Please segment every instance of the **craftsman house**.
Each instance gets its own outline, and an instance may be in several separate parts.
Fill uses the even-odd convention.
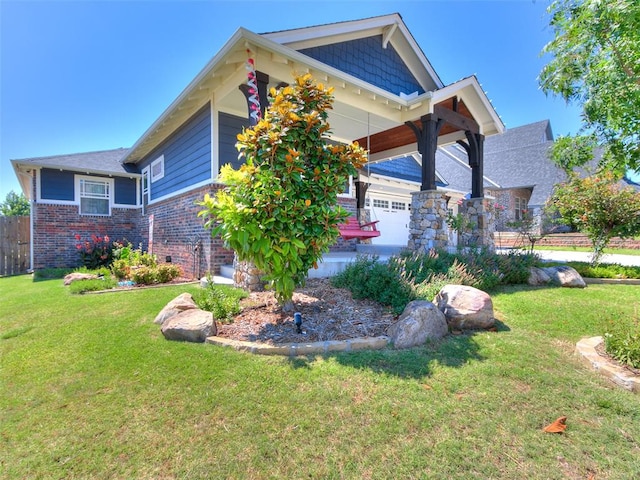
[[[153,252],[158,258],[181,264],[187,274],[195,276],[218,271],[220,266],[229,263],[233,254],[204,229],[194,202],[219,188],[218,174],[223,164],[240,165],[235,145],[237,133],[250,124],[252,102],[247,87],[248,67],[252,67],[262,110],[268,104],[267,89],[292,81],[295,75],[308,72],[318,81],[334,88],[335,102],[329,118],[334,142],[358,142],[369,149],[371,166],[363,168],[362,179],[352,179],[340,201],[351,212],[365,214],[367,200],[374,208],[390,190],[391,183],[403,180],[402,199],[389,200],[404,204],[404,212],[417,205],[437,205],[425,215],[436,213],[440,220],[425,227],[423,219],[412,219],[412,228],[405,227],[404,238],[392,238],[393,226],[376,239],[407,245],[417,248],[443,245],[444,215],[450,197],[436,189],[447,184],[437,173],[438,148],[449,145],[466,152],[467,184],[457,187],[482,200],[486,179],[483,174],[484,138],[504,132],[504,126],[474,75],[445,86],[398,14],[306,28],[259,34],[240,28],[131,148],[37,158],[12,160],[13,167],[32,206],[32,268],[77,265],[74,236],[108,235],[113,239],[125,238]],[[368,182],[385,162],[411,158],[419,168],[419,178],[389,178],[372,184],[367,193]],[[355,240],[340,240],[336,249],[355,249]]]

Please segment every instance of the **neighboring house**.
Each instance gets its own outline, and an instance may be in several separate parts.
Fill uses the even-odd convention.
[[[435,145],[450,145],[463,140],[481,148],[484,138],[504,132],[504,126],[474,75],[445,86],[397,13],[391,15],[258,35],[241,27],[130,149],[16,160],[11,160],[24,192],[31,201],[33,269],[77,264],[75,236],[108,235],[113,239],[124,238],[151,251],[161,259],[181,264],[187,275],[197,276],[207,272],[217,273],[221,265],[230,263],[234,255],[216,238],[212,238],[196,214],[200,208],[193,203],[221,188],[217,177],[223,164],[239,165],[235,136],[250,123],[246,92],[248,59],[253,59],[262,109],[267,103],[266,92],[277,85],[292,82],[295,75],[309,72],[316,80],[334,88],[335,102],[329,116],[333,141],[346,142],[357,140],[368,148],[373,162],[418,155],[419,146],[426,154],[425,167],[418,178],[385,178],[370,189],[370,195],[383,197],[397,188],[403,193],[389,205],[408,209],[405,193],[407,182],[412,190],[431,190],[447,181],[433,173]],[[461,193],[477,187],[482,171],[482,155],[477,153],[467,185],[459,185]],[[381,223],[382,237],[389,243],[406,244],[406,239],[386,220]],[[353,178],[340,201],[351,213],[358,211]],[[340,241],[334,248],[355,250],[355,241]]]

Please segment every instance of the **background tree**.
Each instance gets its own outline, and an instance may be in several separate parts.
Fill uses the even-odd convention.
[[[616,176],[610,172],[582,178],[572,173],[568,182],[557,185],[548,205],[548,210],[559,215],[562,222],[585,234],[591,240],[593,247],[592,263],[597,264],[605,248],[613,237],[629,238],[640,234],[640,194],[630,187],[622,188],[618,182]]]
[[[29,202],[23,193],[17,194],[12,189],[6,196],[4,202],[0,203],[0,216],[26,216],[30,215],[30,207]]]
[[[254,127],[239,134],[237,147],[247,162],[236,171],[228,164],[221,169],[220,180],[227,186],[212,197],[208,195],[199,204],[205,208],[199,213],[214,236],[220,235],[227,245],[233,249],[241,261],[249,261],[265,273],[266,280],[270,282],[280,304],[290,303],[295,287],[304,283],[308,270],[314,267],[338,236],[337,225],[344,222],[349,214],[338,205],[337,195],[343,191],[350,175],[356,175],[358,170],[366,161],[365,151],[356,143],[349,145],[337,145],[328,143],[329,125],[326,120],[333,101],[332,90],[314,82],[309,74],[296,78],[294,85],[271,91],[271,102],[264,118]]]
[[[555,33],[554,39],[544,47],[543,53],[552,54],[553,58],[542,70],[539,81],[544,92],[559,95],[569,102],[575,102],[582,105],[584,130],[593,131],[600,143],[606,147],[603,162],[611,169],[621,174],[627,169],[638,170],[640,166],[640,2],[636,0],[556,0],[549,6],[550,24]],[[582,151],[582,155],[574,155],[573,159],[592,157],[592,142],[571,137],[562,144],[556,143],[556,149],[575,152]]]

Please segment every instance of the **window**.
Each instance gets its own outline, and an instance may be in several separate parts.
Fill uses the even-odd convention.
[[[388,200],[373,199],[373,207],[376,208],[380,208],[387,209],[389,208],[389,204]]]
[[[523,220],[526,214],[527,208],[528,208],[527,201],[526,199],[517,197],[516,196],[515,201],[514,218],[517,220]]]
[[[391,202],[392,208],[391,206],[392,210],[406,210],[406,204],[402,202],[393,201]]]
[[[112,180],[88,177],[78,177],[78,188],[80,211],[80,215],[92,215],[107,216],[111,214],[111,204]]]
[[[164,177],[164,155],[162,155],[151,163],[151,182],[154,182]]]

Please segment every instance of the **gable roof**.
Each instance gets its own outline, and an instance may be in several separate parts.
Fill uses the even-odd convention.
[[[11,160],[16,175],[26,196],[29,197],[31,189],[30,184],[30,177],[26,177],[18,173],[34,169],[45,168],[67,170],[82,173],[110,176],[139,177],[133,166],[123,164],[122,160],[129,151],[128,147],[118,149],[79,153]]]
[[[135,163],[141,160],[199,109],[210,102],[220,111],[235,112],[239,115],[246,115],[246,101],[237,88],[247,80],[245,67],[249,54],[253,58],[257,69],[270,76],[270,86],[291,82],[294,73],[308,72],[318,81],[335,88],[333,109],[329,114],[334,140],[351,141],[401,126],[431,112],[435,103],[457,95],[477,119],[483,134],[490,135],[503,131],[504,126],[474,76],[445,87],[422,52],[397,13],[373,18],[259,35],[240,27],[195,78],[136,142],[122,160],[126,163]],[[404,92],[402,87],[393,92],[372,83],[369,72],[354,71],[349,73],[304,53],[303,49],[331,45],[336,41],[356,40],[375,36],[382,46],[380,50],[395,51],[425,93]]]
[[[436,90],[444,86],[442,81],[406,26],[399,13],[391,14],[350,21],[339,22],[302,28],[263,33],[263,36],[281,44],[317,59],[321,57],[320,53],[323,49],[340,44],[351,44],[356,41],[367,40],[375,40],[369,43],[369,47],[376,49],[379,53],[384,50],[392,51],[400,60],[398,64],[400,68],[407,68],[419,84],[420,94],[429,91]],[[371,54],[371,51],[363,51],[361,55]],[[410,95],[414,90],[403,92]]]
[[[131,150],[127,148],[120,148],[118,149],[60,155],[11,160],[15,164],[28,165],[36,167],[41,167],[57,169],[58,168],[75,171],[111,175],[123,175],[128,176],[135,172],[132,168],[121,163],[122,158]]]

